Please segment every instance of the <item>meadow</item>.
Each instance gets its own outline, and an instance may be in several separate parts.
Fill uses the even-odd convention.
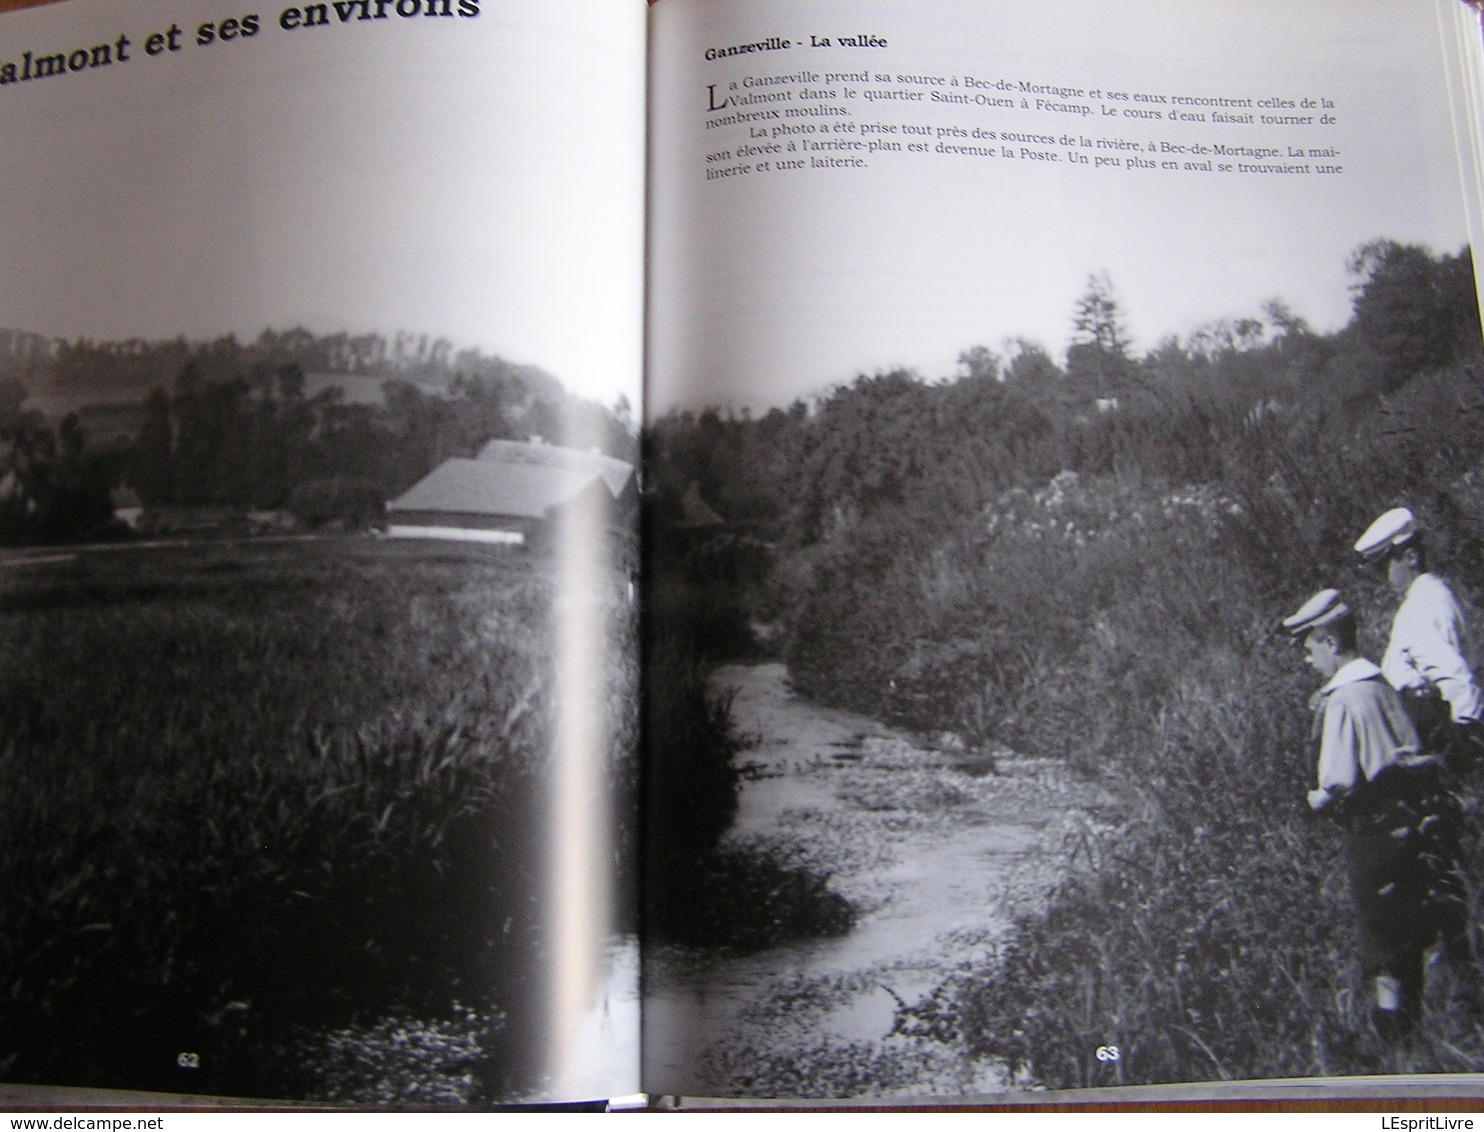
[[[350,536],[314,540],[101,547],[35,557],[10,556],[0,568],[0,1079],[270,1097],[374,1100],[399,1073],[401,1103],[488,1103],[528,1089],[543,1052],[537,1015],[551,949],[546,901],[551,795],[550,751],[558,716],[553,648],[559,584],[545,558]],[[564,596],[594,603],[609,638],[594,645],[597,659],[614,658],[603,693],[616,815],[635,804],[636,617],[616,577],[592,594]],[[636,831],[626,822],[614,847],[614,874],[624,874]]]

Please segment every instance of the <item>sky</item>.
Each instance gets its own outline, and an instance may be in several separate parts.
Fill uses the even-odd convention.
[[[1219,5],[1176,0],[940,0],[932,5],[868,0],[713,0],[703,5],[682,2],[656,6],[657,118],[652,207],[665,221],[653,235],[649,411],[712,405],[758,410],[818,394],[860,375],[904,366],[932,379],[956,374],[958,353],[978,344],[1003,353],[1006,339],[1027,338],[1061,358],[1071,337],[1074,306],[1095,273],[1110,280],[1137,353],[1215,320],[1256,315],[1267,300],[1279,297],[1320,331],[1336,330],[1349,318],[1352,283],[1345,264],[1357,247],[1380,236],[1454,253],[1470,240],[1434,0],[1224,0]],[[1088,90],[1333,101],[1334,124],[1303,129],[1125,120],[1121,104],[1074,98],[1100,110],[1092,120],[1062,113],[837,100],[854,124],[953,126],[1156,143],[1334,147],[1344,173],[1327,177],[1176,172],[905,154],[872,155],[869,169],[749,174],[707,181],[706,158],[750,141],[746,127],[706,130],[708,87],[758,77],[867,70],[875,73],[1002,78]],[[706,61],[706,46],[872,34],[888,44],[872,51],[795,48]],[[851,82],[812,84],[839,93]]]
[[[0,87],[0,326],[72,339],[255,337],[263,328],[425,334],[545,369],[575,393],[611,404],[621,394],[637,405],[642,395],[643,113],[643,8],[597,0],[475,0],[475,18],[396,18],[284,30],[279,3],[260,9],[257,35],[198,45],[196,26],[252,13],[254,0],[134,0],[105,4],[69,3],[6,16],[0,24],[0,63],[129,38],[128,61]],[[175,23],[179,50],[144,51],[149,37]]]
[[[0,26],[0,61],[131,37],[130,62],[0,88],[0,325],[66,338],[255,337],[263,328],[426,334],[546,369],[576,393],[612,403],[619,394],[655,413],[677,404],[763,408],[899,365],[933,378],[953,374],[961,350],[1023,336],[1061,356],[1089,275],[1107,273],[1137,351],[1221,317],[1245,317],[1276,296],[1324,331],[1349,317],[1348,255],[1382,235],[1452,252],[1468,240],[1432,0],[1136,0],[913,0],[666,0],[652,9],[655,55],[648,344],[644,328],[644,6],[607,0],[481,0],[477,18],[409,18],[284,31],[274,3],[254,37],[197,46],[194,27],[253,10],[252,0],[76,2],[9,15]],[[721,134],[704,131],[706,84],[740,76],[855,67],[860,59],[823,53],[704,61],[704,46],[824,33],[875,33],[890,43],[870,64],[885,73],[990,74],[1057,84],[1233,95],[1321,95],[1335,101],[1343,177],[1287,179],[1019,166],[970,158],[877,158],[869,171],[707,182],[698,173]],[[857,121],[1054,129],[1085,125],[1090,137],[1138,136],[1138,125],[898,105],[857,114]],[[1275,141],[1258,131],[1162,125],[1159,140]],[[173,22],[182,28],[181,50],[147,57],[141,45]]]

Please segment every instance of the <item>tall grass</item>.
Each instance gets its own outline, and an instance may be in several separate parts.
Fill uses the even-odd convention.
[[[347,541],[311,547],[113,552],[43,572],[10,571],[0,601],[0,961],[0,1074],[10,1080],[308,1097],[331,1088],[308,1052],[326,1028],[402,1010],[447,1017],[457,1000],[487,1020],[492,1092],[515,1084],[520,1060],[507,1038],[535,998],[547,942],[541,937],[548,752],[554,725],[550,582],[541,566],[461,551],[428,560],[401,549]]]

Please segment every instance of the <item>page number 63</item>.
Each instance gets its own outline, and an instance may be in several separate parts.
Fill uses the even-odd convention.
[[[1118,1062],[1121,1058],[1121,1054],[1118,1046],[1114,1045],[1103,1045],[1098,1047],[1095,1052],[1096,1059],[1102,1062]]]

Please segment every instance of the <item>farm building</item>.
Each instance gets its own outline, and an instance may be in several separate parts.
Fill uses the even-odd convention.
[[[623,461],[593,453],[538,444],[492,441],[474,458],[449,459],[387,506],[388,533],[391,537],[444,539],[526,545],[564,516],[581,514],[582,520],[605,529],[631,522],[638,499],[632,467]]]
[[[479,452],[479,460],[510,465],[533,465],[574,470],[596,475],[602,479],[622,511],[627,506],[636,505],[638,488],[634,466],[625,461],[596,451],[576,449],[542,443],[538,438],[528,442],[493,440],[487,442]]]

